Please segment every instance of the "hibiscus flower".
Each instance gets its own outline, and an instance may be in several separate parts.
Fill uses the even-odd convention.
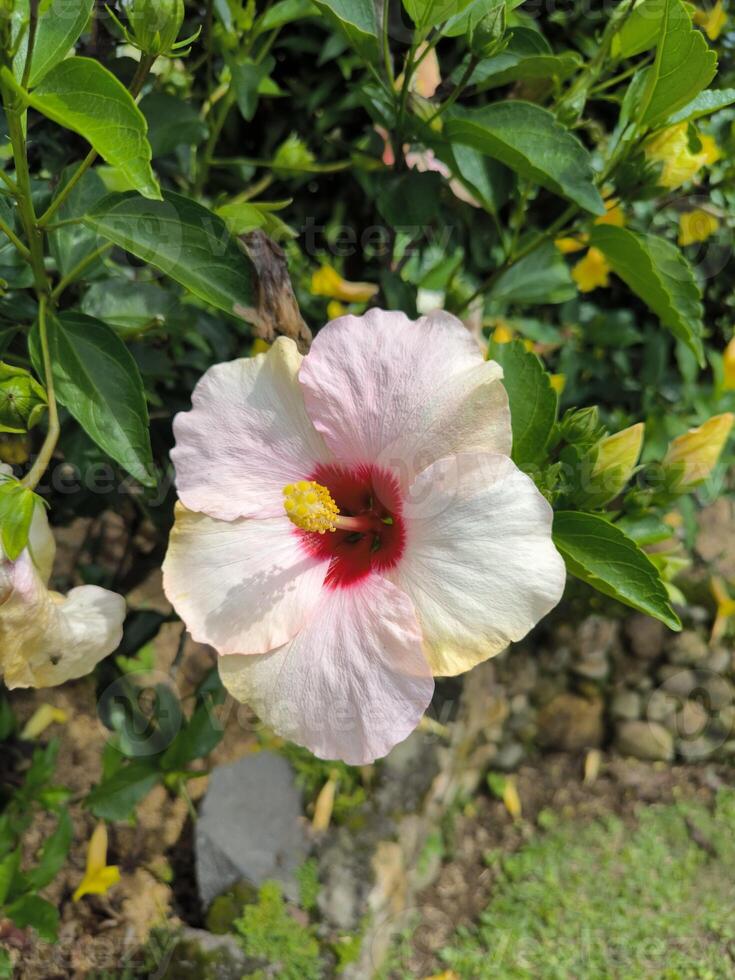
[[[121,596],[96,586],[84,586],[72,589],[66,597],[47,589],[55,554],[55,543],[44,508],[37,506],[32,521],[28,545],[15,561],[9,561],[0,544],[0,675],[9,689],[26,687],[43,688],[52,687],[89,674],[99,661],[112,652],[120,643],[127,605]],[[0,465],[0,479],[10,477],[10,467]]]
[[[519,639],[559,601],[565,581],[565,567],[551,540],[551,508],[530,479],[511,462],[511,419],[499,364],[485,361],[475,340],[458,319],[440,311],[413,322],[403,314],[373,310],[362,317],[342,316],[321,329],[305,359],[291,340],[278,339],[267,354],[215,366],[206,373],[193,394],[193,410],[176,418],[174,460],[180,502],[164,570],[164,590],[196,640],[216,648],[223,683],[236,699],[249,703],[276,732],[309,748],[315,755],[363,765],[385,754],[415,728],[433,696],[433,675],[458,675]]]

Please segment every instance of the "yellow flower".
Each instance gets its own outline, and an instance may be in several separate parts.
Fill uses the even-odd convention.
[[[663,164],[658,180],[659,185],[666,188],[673,189],[694,178],[703,166],[710,165],[719,159],[720,151],[712,136],[700,135],[701,149],[697,152],[692,152],[689,145],[688,122],[683,122],[663,130],[647,141],[644,148],[645,155],[651,162]]]
[[[723,357],[724,367],[724,386],[725,390],[735,390],[735,334],[725,349]]]
[[[504,344],[511,342],[514,337],[514,331],[506,322],[501,320],[497,324],[492,334],[492,339],[495,343]]]
[[[83,879],[73,895],[73,901],[78,902],[85,894],[105,894],[113,886],[120,881],[120,872],[118,866],[107,866],[108,837],[105,822],[101,820],[97,825],[90,839],[87,852],[86,871]]]
[[[711,633],[711,643],[719,640],[726,632],[728,621],[735,616],[735,600],[730,596],[723,580],[714,576],[710,581],[711,592],[716,602],[716,614]]]
[[[343,304],[336,300],[330,300],[327,306],[327,315],[330,320],[336,319],[342,316],[347,312],[347,308]]]
[[[611,485],[609,489],[618,492],[627,484],[631,477],[638,461],[642,447],[645,428],[645,423],[637,423],[603,439],[599,445],[597,456],[591,475],[598,478],[604,474]]]
[[[702,425],[692,429],[673,440],[669,446],[663,462],[664,468],[678,475],[676,490],[683,492],[695,486],[708,478],[716,464],[729,436],[735,417],[732,413],[728,412],[712,417]]]
[[[43,704],[35,711],[22,730],[20,736],[22,740],[32,741],[36,739],[52,724],[65,724],[69,718],[68,714],[64,710],[55,707],[49,704]]]
[[[350,282],[342,278],[334,268],[329,265],[325,265],[313,273],[311,283],[311,293],[316,296],[322,296],[348,303],[368,302],[378,292],[379,287],[374,284],[363,282]]]
[[[724,9],[722,0],[717,0],[713,7],[707,10],[696,9],[693,15],[693,22],[701,27],[711,41],[717,40],[721,33],[728,19]]]
[[[691,211],[682,213],[679,219],[679,227],[678,244],[684,246],[705,241],[716,232],[720,224],[718,218],[703,209],[695,209]]]
[[[579,251],[584,248],[584,242],[582,239],[587,236],[581,236],[580,238],[566,237],[555,239],[554,244],[557,249],[563,254],[569,254]]]
[[[596,218],[594,224],[599,225],[603,224],[612,225],[618,227],[625,227],[625,216],[617,200],[612,198],[605,202],[607,211],[605,215]]]
[[[609,283],[609,275],[611,268],[602,252],[595,247],[591,247],[586,254],[572,269],[571,274],[581,292],[590,292],[599,287],[607,287]]]
[[[556,391],[558,395],[562,394],[564,390],[566,382],[566,375],[560,373],[556,374],[552,374],[548,377],[552,388]]]

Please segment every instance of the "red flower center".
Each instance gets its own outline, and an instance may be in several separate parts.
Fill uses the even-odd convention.
[[[405,524],[402,514],[402,503],[398,482],[389,472],[381,468],[365,465],[353,468],[331,464],[319,466],[309,479],[327,488],[338,507],[342,517],[359,518],[362,526],[360,530],[346,530],[340,529],[322,534],[302,530],[298,531],[312,555],[331,560],[325,584],[332,588],[344,588],[353,585],[374,571],[394,567],[402,556],[405,546]]]

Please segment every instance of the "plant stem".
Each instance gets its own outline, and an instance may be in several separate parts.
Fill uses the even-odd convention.
[[[56,302],[67,287],[79,278],[83,272],[101,256],[107,252],[114,246],[114,242],[107,242],[100,246],[95,250],[86,256],[68,273],[62,278],[53,290],[51,294],[51,299]]]
[[[29,9],[29,18],[28,39],[26,55],[22,77],[21,86],[27,88],[32,66],[32,61],[36,38],[38,24],[39,0],[30,0]]]
[[[38,228],[45,228],[61,206],[68,198],[71,192],[81,179],[94,163],[98,156],[96,150],[91,150],[67,183],[61,190],[38,221]],[[129,87],[130,94],[135,98],[138,96],[157,57],[149,55],[142,55],[134,76]]]
[[[0,231],[6,235],[13,244],[19,253],[21,254],[25,261],[30,263],[31,256],[30,251],[5,221],[0,217]]]
[[[47,304],[48,300],[46,294],[41,294],[39,300],[38,323],[48,404],[49,422],[46,437],[40,452],[32,468],[23,481],[23,485],[31,489],[35,489],[49,466],[58,442],[60,430],[54,383],[48,338],[47,311]]]
[[[460,80],[445,101],[439,105],[433,115],[427,120],[426,125],[430,127],[434,120],[438,117],[454,104],[465,89],[476,69],[480,59],[473,55],[469,60],[468,65]]]
[[[4,101],[8,128],[15,164],[18,188],[18,208],[21,221],[28,243],[28,260],[33,272],[37,292],[40,296],[48,291],[48,280],[45,270],[43,247],[43,236],[38,228],[32,201],[31,181],[27,162],[25,140],[21,114],[15,106],[10,104],[10,98],[5,90]]]
[[[212,124],[209,137],[205,148],[194,189],[195,195],[200,196],[207,180],[214,156],[215,150],[230,111],[236,100],[234,89],[230,88],[222,98],[220,102],[219,111]]]

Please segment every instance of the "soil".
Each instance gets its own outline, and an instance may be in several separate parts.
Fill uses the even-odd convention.
[[[709,805],[720,785],[732,785],[732,769],[725,765],[674,766],[664,763],[649,763],[613,756],[603,758],[599,774],[593,783],[584,782],[584,757],[572,753],[546,755],[520,767],[514,777],[523,812],[521,819],[513,819],[502,801],[489,795],[478,796],[454,816],[445,835],[446,857],[436,880],[418,897],[416,910],[420,923],[411,934],[404,954],[400,959],[401,972],[391,973],[391,980],[399,980],[404,970],[416,977],[439,975],[446,969],[436,955],[460,927],[471,925],[488,905],[497,871],[485,860],[489,852],[512,853],[538,832],[539,817],[545,810],[561,816],[586,821],[612,814],[633,825],[642,806],[690,798]]]

